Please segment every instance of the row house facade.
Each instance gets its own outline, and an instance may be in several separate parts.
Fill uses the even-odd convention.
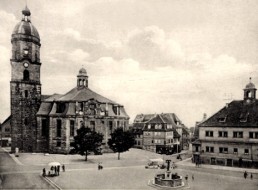
[[[193,144],[193,156],[195,161],[210,164],[227,166],[250,167],[258,167],[258,102],[256,98],[256,89],[254,84],[250,81],[244,89],[244,96],[243,100],[236,100],[231,102],[205,121],[199,124],[199,138]]]
[[[183,130],[182,129],[182,123],[176,115],[172,113],[164,113],[160,114],[145,114],[147,115],[141,114],[137,115],[134,121],[133,128],[136,138],[135,147],[138,147],[147,150],[159,153],[166,153],[171,154],[176,152],[180,152],[182,148],[182,143],[181,139]]]

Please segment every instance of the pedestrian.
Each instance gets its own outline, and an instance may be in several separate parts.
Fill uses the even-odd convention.
[[[57,174],[57,166],[54,166],[55,174],[56,176]]]
[[[247,173],[245,170],[244,175],[245,180],[246,179],[248,174]]]
[[[58,165],[57,168],[57,175],[59,176],[60,169],[60,165]]]
[[[64,173],[65,171],[65,165],[63,163],[62,167]]]
[[[192,181],[194,181],[194,175],[192,175]]]
[[[98,163],[98,170],[100,170],[100,163]]]
[[[252,181],[253,177],[252,172],[250,176],[250,177]]]
[[[188,184],[188,175],[185,176],[186,184],[187,186]]]
[[[197,168],[198,165],[197,160],[196,162],[195,160],[196,166]]]
[[[46,170],[47,169],[43,168],[43,172],[42,176],[45,177],[46,175]]]

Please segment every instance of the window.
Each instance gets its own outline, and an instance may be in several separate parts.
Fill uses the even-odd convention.
[[[249,132],[249,138],[256,139],[258,139],[258,132]]]
[[[233,151],[234,154],[238,154],[238,148],[234,148]]]
[[[25,118],[24,121],[24,125],[27,126],[28,124],[28,118]]]
[[[148,128],[149,129],[151,129],[151,125],[149,123]]]
[[[226,131],[219,131],[218,136],[219,137],[228,137],[228,132]]]
[[[222,123],[226,122],[227,116],[220,116],[222,117],[218,118],[218,121]]]
[[[95,121],[90,121],[90,127],[94,132],[95,130]]]
[[[249,154],[249,149],[244,149],[244,154]]]
[[[233,138],[243,138],[243,132],[239,131],[241,132],[237,131],[234,131],[233,134]]]
[[[120,121],[117,121],[117,127],[120,127]]]
[[[213,131],[206,131],[206,137],[213,137]]]
[[[155,132],[154,135],[157,136],[161,135],[161,133],[159,132]]]
[[[61,128],[62,124],[60,119],[57,120],[56,133],[56,137],[61,137]]]
[[[70,136],[73,137],[74,135],[74,124],[75,124],[74,120],[70,120]]]
[[[57,147],[61,147],[61,141],[57,141]]]
[[[29,80],[30,78],[30,76],[28,75],[30,75],[28,70],[24,70],[23,75],[23,80]]]
[[[5,132],[10,132],[10,128],[5,128]]]
[[[214,147],[212,147],[206,146],[206,152],[210,152],[213,153],[214,151]]]
[[[41,134],[43,137],[47,137],[48,135],[48,130],[47,119],[42,119],[41,122]]]
[[[145,136],[150,136],[152,134],[149,132],[144,132]]]
[[[64,112],[66,107],[65,103],[57,102],[56,105],[56,113],[63,113]]]
[[[243,112],[240,116],[240,122],[247,122],[248,120],[249,113],[244,114]]]
[[[226,147],[219,147],[219,153],[226,153],[224,154],[228,153],[228,148]]]
[[[109,129],[111,133],[113,129],[113,122],[111,121],[109,121]]]
[[[28,96],[28,90],[25,90],[24,93],[24,97],[27,98]]]

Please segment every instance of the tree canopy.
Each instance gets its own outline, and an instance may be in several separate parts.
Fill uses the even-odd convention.
[[[98,149],[101,145],[103,139],[103,135],[94,131],[93,132],[90,128],[82,126],[81,128],[77,130],[77,136],[74,137],[74,142],[72,145],[75,149],[76,152],[81,155],[85,155],[85,161],[87,161],[87,157],[89,152],[97,152]]]
[[[120,153],[123,152],[127,151],[134,145],[135,139],[133,133],[129,131],[124,131],[123,128],[116,128],[112,134],[111,132],[111,139],[108,140],[108,144],[110,148],[111,149],[115,152],[118,152],[118,161],[120,158]]]

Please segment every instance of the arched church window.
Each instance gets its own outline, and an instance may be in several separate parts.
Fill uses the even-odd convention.
[[[25,98],[29,97],[28,96],[28,90],[25,90],[24,93]]]
[[[250,91],[247,92],[247,97],[250,98],[251,98],[251,94],[252,95]]]
[[[23,80],[29,80],[30,79],[29,72],[28,70],[24,70],[23,75]]]
[[[28,118],[25,118],[24,121],[24,125],[27,126],[28,124]]]

